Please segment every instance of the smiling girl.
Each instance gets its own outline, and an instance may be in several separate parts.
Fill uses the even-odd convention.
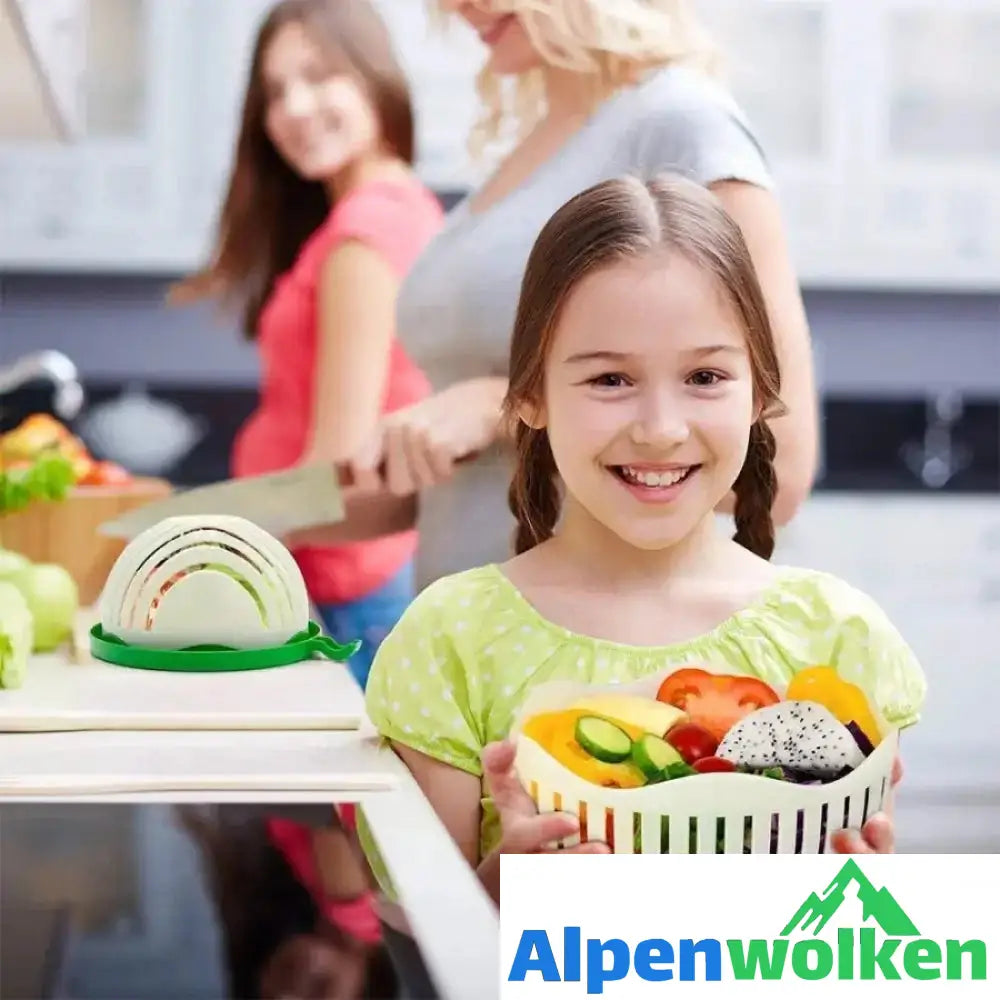
[[[712,194],[690,180],[604,181],[570,200],[545,225],[530,254],[514,326],[505,409],[514,424],[517,464],[508,499],[518,525],[515,557],[444,577],[420,594],[378,652],[367,694],[369,715],[409,768],[496,899],[501,852],[535,852],[576,827],[572,817],[539,816],[513,777],[507,733],[530,688],[547,681],[626,682],[681,664],[707,664],[783,686],[803,668],[824,663],[865,684],[890,723],[904,728],[918,720],[925,695],[925,679],[909,648],[871,598],[827,573],[772,564],[775,439],[766,421],[782,409],[777,353],[759,284],[741,230]],[[891,848],[891,822],[881,815],[853,833],[835,832],[834,847],[848,852]],[[715,510],[730,490],[735,494],[735,538],[720,534]]]
[[[441,226],[442,212],[434,195],[414,176],[414,121],[409,92],[386,29],[367,0],[281,0],[264,19],[254,47],[232,174],[220,221],[217,246],[210,267],[181,285],[173,297],[186,301],[208,295],[240,307],[245,334],[259,346],[263,374],[259,406],[237,436],[231,463],[236,476],[252,476],[307,462],[344,462],[369,438],[383,415],[421,400],[429,385],[394,337],[397,289],[415,260]],[[294,547],[293,552],[328,631],[339,641],[365,640],[349,666],[363,687],[374,650],[412,597],[412,562],[417,542],[415,531],[355,544]]]

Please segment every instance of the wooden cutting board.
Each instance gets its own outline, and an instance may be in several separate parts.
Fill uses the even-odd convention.
[[[166,480],[138,477],[128,483],[117,486],[75,487],[64,500],[55,502],[35,502],[17,513],[0,515],[0,545],[18,552],[36,563],[52,562],[64,566],[77,583],[81,604],[90,605],[96,602],[109,573],[125,546],[124,541],[102,535],[99,530],[101,524],[147,503],[167,497],[173,490]]]
[[[86,630],[95,617],[92,611],[81,612],[73,642],[55,653],[32,657],[22,688],[11,690],[0,689],[0,733],[107,730],[356,730],[364,717],[363,695],[344,664],[319,659],[270,669],[230,673],[181,674],[121,667],[94,660],[89,654]]]

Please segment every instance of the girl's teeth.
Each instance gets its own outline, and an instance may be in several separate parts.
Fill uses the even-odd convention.
[[[651,487],[659,487],[673,485],[683,479],[689,470],[685,469],[671,470],[658,473],[642,470],[636,470],[629,467],[623,467],[623,471],[627,479],[640,484]]]

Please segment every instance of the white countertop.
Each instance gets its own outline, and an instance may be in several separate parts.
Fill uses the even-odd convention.
[[[360,803],[396,887],[424,959],[443,1000],[498,997],[499,915],[480,883],[404,765],[379,740],[364,716],[362,695],[343,665],[321,659],[285,668],[221,675],[164,674],[91,662],[78,648],[32,659],[23,689],[0,692],[0,801],[129,802]]]
[[[4,767],[0,779],[0,797],[30,798],[127,796],[133,802],[136,795],[148,794],[156,800],[218,802],[220,793],[259,802],[261,793],[298,801],[355,801],[359,793],[398,788],[398,777],[388,773],[375,735],[367,730],[332,732],[292,731],[230,732],[118,731],[5,734],[0,739]]]

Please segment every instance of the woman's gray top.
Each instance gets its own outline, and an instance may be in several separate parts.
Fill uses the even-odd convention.
[[[763,154],[740,109],[721,85],[692,69],[672,67],[657,72],[638,87],[620,93],[602,105],[583,128],[516,190],[482,212],[472,212],[466,199],[450,212],[444,228],[413,267],[399,295],[398,334],[405,350],[425,372],[437,392],[459,380],[507,373],[510,336],[524,268],[535,238],[549,217],[574,194],[604,179],[629,174],[645,177],[667,171],[683,174],[705,184],[732,178],[768,188],[773,185]],[[458,470],[450,481],[423,494],[420,505],[417,580],[419,588],[441,576],[510,557],[515,523],[506,504],[512,467],[509,456],[496,447]]]

